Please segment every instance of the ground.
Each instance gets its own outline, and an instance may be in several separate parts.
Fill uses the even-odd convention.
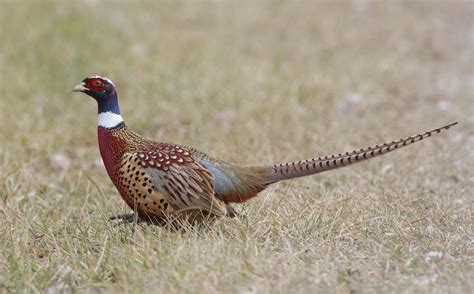
[[[470,292],[473,283],[474,101],[474,4],[470,1],[269,1],[171,2],[133,1],[3,1],[0,7],[0,292],[98,293],[171,291],[176,292],[284,293],[291,292]],[[73,86],[92,73],[106,75],[117,84],[123,117],[134,130],[158,141],[180,143],[239,164],[268,164],[348,151],[428,130],[454,121],[461,123],[447,132],[381,158],[347,168],[276,184],[245,205],[236,207],[242,217],[218,221],[211,229],[178,233],[147,225],[114,226],[107,217],[129,211],[106,175],[97,147],[95,101],[84,95],[71,92]]]

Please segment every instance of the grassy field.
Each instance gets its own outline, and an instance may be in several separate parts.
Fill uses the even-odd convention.
[[[0,10],[0,293],[45,293],[186,292],[272,293],[301,292],[407,292],[468,293],[474,285],[474,234],[473,230],[474,186],[474,4],[470,1],[373,2],[369,1],[305,1],[290,3],[275,1],[166,2],[58,1],[2,1]],[[267,164],[342,152],[421,132],[457,120],[460,125],[446,133],[378,159],[352,167],[274,185],[251,202],[238,207],[241,219],[222,219],[210,230],[177,233],[147,225],[113,226],[107,217],[128,211],[107,176],[99,155],[96,134],[96,104],[88,97],[70,92],[73,86],[92,73],[108,75],[118,87],[122,113],[131,128],[155,140],[190,145],[218,157],[241,164]]]

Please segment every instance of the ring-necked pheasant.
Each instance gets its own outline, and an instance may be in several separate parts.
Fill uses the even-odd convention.
[[[107,171],[110,178],[129,207],[135,210],[140,218],[160,220],[171,217],[180,220],[201,220],[205,218],[214,218],[224,216],[232,216],[236,213],[230,205],[232,203],[242,203],[252,198],[271,184],[284,180],[310,175],[349,165],[382,155],[419,141],[448,129],[458,123],[456,122],[431,131],[383,144],[339,154],[268,166],[246,167],[238,166],[212,157],[193,148],[167,143],[154,142],[139,135],[127,127],[120,113],[116,90],[114,85],[109,79],[98,76],[90,76],[72,89],[76,92],[83,92],[95,99],[98,104],[98,137],[100,152]],[[132,214],[120,217],[129,221]]]

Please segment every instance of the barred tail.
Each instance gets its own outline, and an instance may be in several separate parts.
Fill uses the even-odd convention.
[[[420,134],[401,139],[400,140],[373,146],[367,148],[339,154],[335,155],[326,156],[305,160],[280,164],[276,164],[271,167],[268,167],[268,171],[264,178],[265,183],[270,184],[278,181],[305,176],[314,174],[342,167],[346,166],[379,156],[391,152],[439,133],[442,131],[447,130],[459,123],[455,122],[448,125]]]

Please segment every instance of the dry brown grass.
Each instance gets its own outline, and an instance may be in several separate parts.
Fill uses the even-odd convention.
[[[113,2],[89,0],[85,1],[2,1],[0,5],[0,199],[0,292],[26,292],[57,291],[61,287],[80,292],[94,291],[155,292],[163,291],[260,293],[311,292],[468,292],[473,285],[474,97],[474,29],[472,1],[377,2],[236,2]],[[222,220],[212,230],[179,234],[149,226],[112,226],[106,217],[127,210],[101,166],[95,135],[96,107],[91,99],[71,93],[71,87],[85,76],[96,73],[109,75],[118,86],[123,114],[131,128],[154,139],[190,145],[224,159],[243,164],[272,163],[349,150],[411,134],[457,120],[461,124],[449,132],[387,156],[357,166],[275,185],[261,196],[240,208],[243,218]]]

